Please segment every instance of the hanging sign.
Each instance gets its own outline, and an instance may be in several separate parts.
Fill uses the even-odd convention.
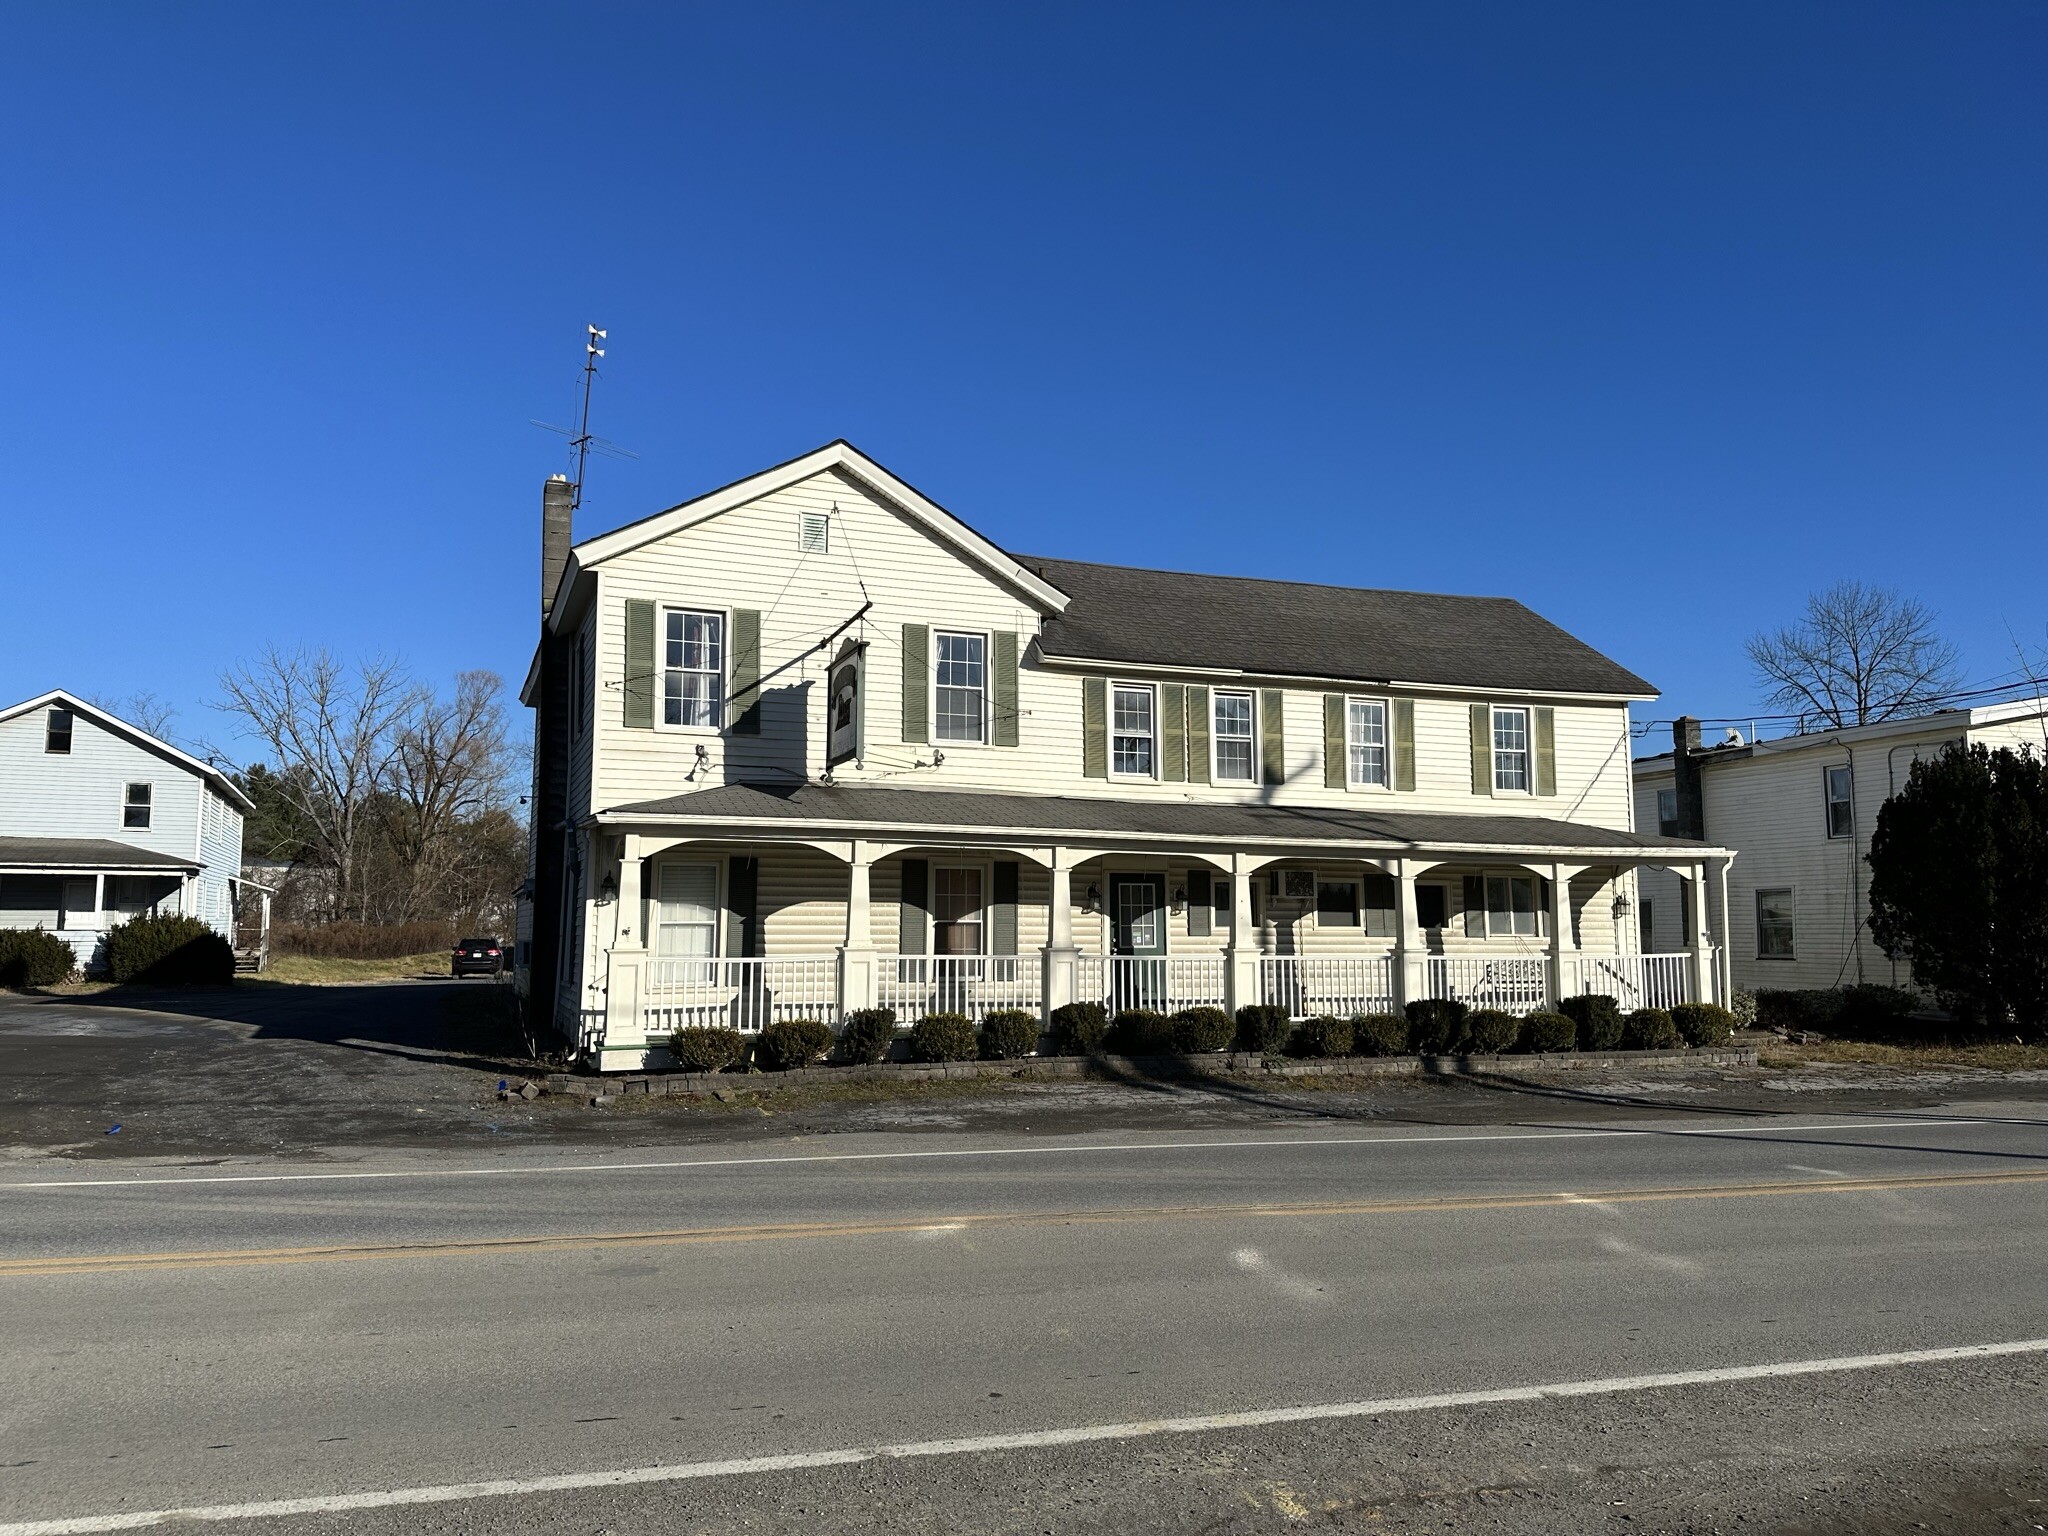
[[[866,642],[848,639],[831,664],[827,694],[827,745],[826,764],[828,768],[849,760],[858,761],[863,754],[862,721]]]

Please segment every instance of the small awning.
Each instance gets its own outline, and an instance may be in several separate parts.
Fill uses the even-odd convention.
[[[198,873],[203,863],[104,839],[0,836],[0,873],[40,873],[99,872],[172,875]]]

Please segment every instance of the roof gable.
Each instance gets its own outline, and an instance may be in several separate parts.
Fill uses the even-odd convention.
[[[92,719],[103,727],[191,772],[205,781],[226,799],[248,812],[254,812],[253,802],[218,768],[185,752],[99,706],[61,689],[55,689],[37,697],[0,710],[0,723],[40,709],[55,706]]]

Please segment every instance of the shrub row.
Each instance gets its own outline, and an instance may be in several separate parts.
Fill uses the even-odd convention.
[[[69,978],[75,969],[75,955],[70,945],[51,933],[38,928],[26,930],[0,930],[0,988],[37,988],[53,985]]]
[[[1834,989],[1802,990],[1760,990],[1756,995],[1756,1025],[1784,1033],[1808,1031],[1868,1042],[1896,1042],[1949,1034],[1949,1026],[1933,1020],[1918,1021],[1912,1017],[1921,1004],[1916,995],[1903,989],[1873,984],[1860,984]]]
[[[346,920],[316,924],[276,923],[269,932],[272,953],[323,958],[374,959],[400,958],[452,948],[458,938],[469,936],[445,921],[427,920],[395,924],[372,924]]]

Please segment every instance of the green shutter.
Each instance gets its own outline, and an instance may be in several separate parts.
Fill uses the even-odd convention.
[[[1413,791],[1416,787],[1416,774],[1414,701],[1409,699],[1393,700],[1394,787],[1398,791]]]
[[[1099,779],[1107,777],[1107,679],[1089,678],[1083,680],[1083,776]]]
[[[1550,707],[1538,707],[1531,710],[1533,745],[1535,793],[1539,796],[1555,796],[1557,792],[1556,778],[1554,709]]]
[[[1189,871],[1187,878],[1187,931],[1190,937],[1206,937],[1212,933],[1212,873],[1205,869],[1194,869]]]
[[[1324,745],[1325,787],[1335,789],[1346,789],[1348,774],[1347,729],[1347,702],[1345,696],[1327,693],[1324,697]]]
[[[996,956],[1015,956],[1018,952],[1018,919],[1019,865],[1012,861],[998,861],[993,866],[993,888],[989,919],[989,954]]]
[[[1206,784],[1210,782],[1210,736],[1211,722],[1209,689],[1199,685],[1189,685],[1185,691],[1188,738],[1188,778],[1191,783]]]
[[[923,743],[929,740],[928,711],[930,668],[928,627],[922,625],[904,625],[902,633],[902,660],[901,739],[907,743]]]
[[[762,729],[760,688],[761,666],[761,613],[756,610],[734,610],[732,616],[733,639],[732,652],[732,730],[735,734],[760,735]]]
[[[993,674],[992,678],[993,742],[996,746],[1013,747],[1019,744],[1018,665],[1019,639],[1015,631],[996,631],[993,636]]]
[[[1280,785],[1286,778],[1283,710],[1285,694],[1279,689],[1260,690],[1260,702],[1262,753],[1262,782],[1267,785]]]
[[[1472,792],[1477,795],[1493,795],[1494,785],[1491,730],[1491,710],[1488,704],[1472,704],[1470,708],[1470,727],[1471,781]]]
[[[1161,742],[1161,780],[1168,782],[1183,782],[1187,775],[1185,693],[1183,687],[1167,684],[1160,687],[1162,721]]]
[[[1486,932],[1484,880],[1482,876],[1469,874],[1462,877],[1463,922],[1465,937],[1483,938]]]
[[[759,955],[758,890],[759,859],[751,856],[735,856],[728,860],[726,958],[749,958]]]
[[[901,864],[901,895],[899,903],[899,928],[898,953],[906,955],[921,955],[925,953],[927,934],[926,914],[929,871],[928,861],[920,859],[902,859]]]
[[[623,692],[623,725],[629,728],[651,729],[654,723],[655,673],[655,603],[648,600],[628,600],[625,605],[625,634]]]

